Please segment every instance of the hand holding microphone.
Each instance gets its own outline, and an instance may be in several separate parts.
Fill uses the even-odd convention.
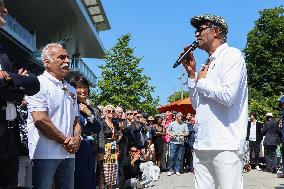
[[[182,63],[187,72],[189,77],[193,79],[194,78],[195,78],[196,65],[194,56],[193,55],[193,51],[197,48],[198,44],[198,41],[194,41],[191,45],[184,48],[184,52],[181,53],[179,58],[176,62],[175,64],[179,63],[178,64],[178,65]]]
[[[190,52],[194,51],[198,46],[198,41],[194,41],[191,45],[185,48],[183,54],[182,52],[179,58],[175,63],[173,66],[173,68],[175,68],[180,64],[184,62],[186,60],[187,60],[190,54]]]

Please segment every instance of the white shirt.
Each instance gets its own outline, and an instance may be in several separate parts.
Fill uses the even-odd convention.
[[[47,111],[50,119],[55,126],[66,136],[73,136],[75,116],[79,116],[77,103],[76,92],[74,88],[66,82],[62,82],[58,80],[46,71],[38,77],[40,84],[40,91],[36,94],[32,96],[27,97],[29,116],[28,114],[27,124],[29,147],[30,159],[57,159],[74,158],[74,154],[68,153],[63,146],[55,141],[48,138],[39,131],[34,125],[32,117],[30,112],[37,111]],[[74,94],[73,98],[71,97],[70,93]],[[67,90],[63,90],[64,88],[68,89],[68,93]]]
[[[256,141],[256,122],[251,122],[250,133],[249,140],[252,141]]]
[[[189,92],[192,104],[196,111],[196,123],[195,127],[196,133],[196,137],[194,145],[194,149],[201,150],[240,150],[240,153],[243,153],[246,136],[248,117],[248,100],[247,77],[247,73],[245,61],[240,51],[235,48],[229,47],[227,43],[223,43],[210,57],[211,62],[206,77],[199,80],[189,78],[188,82]]]

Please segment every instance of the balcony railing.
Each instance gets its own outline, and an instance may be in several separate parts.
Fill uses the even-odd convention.
[[[18,41],[27,48],[33,52],[36,50],[36,38],[35,34],[33,35],[26,30],[26,29],[10,16],[8,14],[5,18],[6,22],[5,26],[3,28],[5,31]]]
[[[95,75],[91,70],[85,63],[81,58],[75,58],[73,59],[72,59],[70,64],[69,65],[72,73],[73,72],[77,72],[83,76],[89,81],[92,86],[94,86],[96,82],[96,77]]]

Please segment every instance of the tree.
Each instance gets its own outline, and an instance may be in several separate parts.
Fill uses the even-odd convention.
[[[265,9],[260,12],[260,18],[255,23],[255,27],[248,34],[247,45],[244,51],[247,63],[248,72],[249,98],[250,111],[258,110],[260,114],[269,111],[276,113],[278,108],[276,100],[284,90],[284,74],[283,70],[284,60],[284,17],[283,15],[284,11],[283,6],[270,9]]]
[[[101,105],[111,104],[115,106],[122,105],[126,109],[138,109],[144,112],[147,112],[154,115],[157,111],[156,107],[158,106],[159,99],[151,97],[154,91],[154,87],[149,85],[150,77],[143,75],[144,68],[139,67],[139,62],[143,59],[133,56],[134,49],[129,47],[129,43],[131,38],[131,34],[126,34],[121,36],[118,40],[116,45],[109,51],[106,52],[105,60],[106,64],[98,67],[102,70],[101,78],[98,82],[98,88],[97,93],[94,93],[91,98],[97,104],[103,104]]]
[[[181,99],[181,91],[176,91],[178,92],[175,92],[168,97],[167,100],[170,104],[171,103]],[[189,95],[188,91],[184,91],[183,94],[183,98],[185,98],[189,97]]]
[[[249,112],[256,112],[258,116],[258,120],[263,121],[265,120],[265,114],[269,112],[273,113],[273,115],[279,115],[278,102],[275,100],[279,98],[279,96],[273,95],[275,96],[267,97],[263,96],[262,94],[255,89],[249,87]]]

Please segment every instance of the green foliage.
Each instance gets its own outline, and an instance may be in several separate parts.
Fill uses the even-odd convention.
[[[106,64],[98,67],[102,70],[101,78],[98,82],[98,88],[97,93],[92,94],[92,100],[95,104],[99,104],[104,105],[111,104],[115,106],[121,105],[127,109],[138,109],[145,112],[152,114],[156,113],[159,100],[152,97],[152,93],[154,92],[154,87],[149,86],[150,77],[143,75],[144,68],[139,68],[139,63],[142,58],[135,57],[133,54],[135,49],[129,47],[129,44],[131,37],[130,33],[119,37],[117,43],[111,50],[106,52],[105,60]]]
[[[259,92],[255,89],[251,88],[249,88],[250,93],[249,94],[249,112],[256,112],[258,116],[258,120],[262,121],[262,123],[265,119],[265,117],[266,113],[270,112],[274,114],[272,115],[279,117],[281,113],[278,108],[278,104],[277,99],[280,97],[276,96],[266,97],[264,96]]]
[[[248,84],[250,88],[249,93],[249,105],[251,111],[257,111],[261,115],[265,114],[268,112],[277,112],[277,99],[284,90],[284,74],[283,70],[284,60],[284,15],[283,17],[284,10],[282,6],[271,9],[265,9],[260,12],[260,18],[255,22],[255,26],[248,34],[247,45],[244,51],[247,63],[248,73]]]
[[[181,91],[177,91],[175,92],[168,97],[167,100],[170,104],[171,103],[181,99]],[[185,98],[189,97],[189,95],[188,91],[184,91],[183,94],[183,98]]]

